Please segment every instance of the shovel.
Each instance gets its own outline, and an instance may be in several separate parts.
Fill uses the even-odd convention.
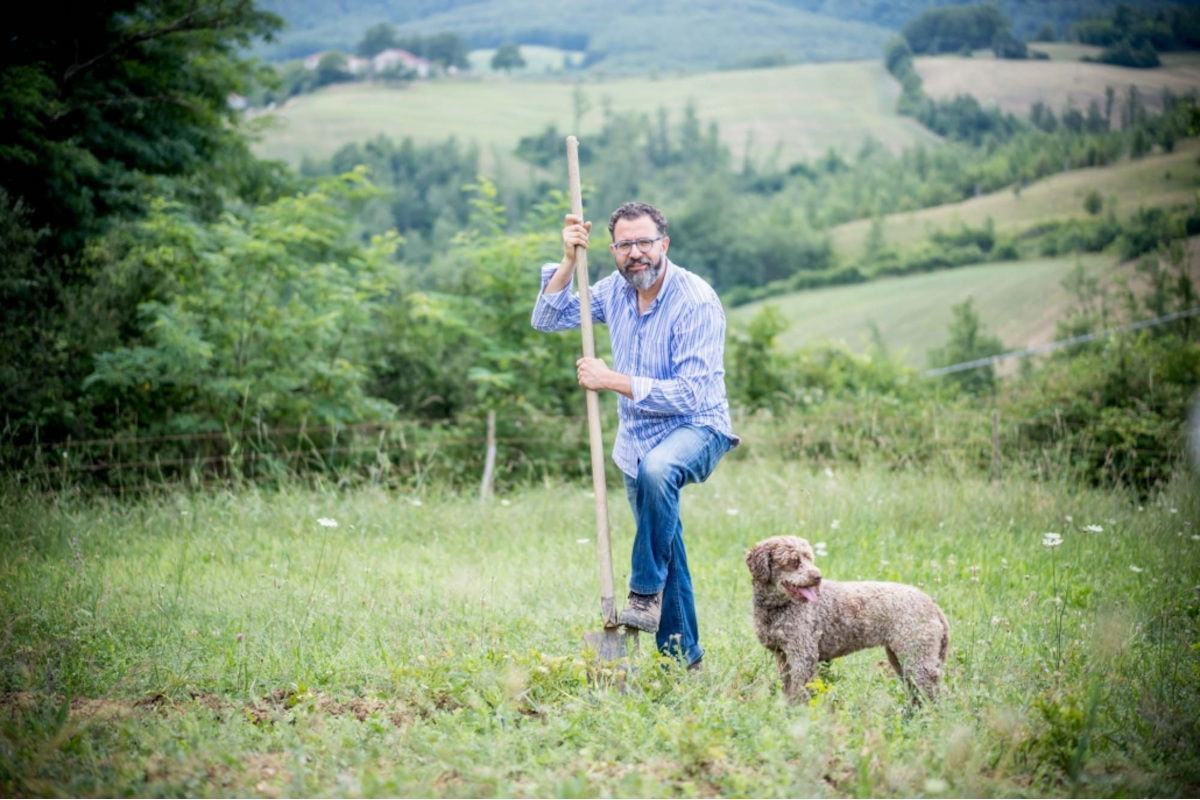
[[[586,400],[595,506],[601,590],[602,630],[584,633],[585,646],[594,651],[601,662],[613,662],[628,658],[638,647],[638,631],[619,626],[616,605],[609,528],[604,459],[598,394],[595,390],[587,389]],[[579,296],[583,353],[584,357],[595,358],[595,352],[588,277],[586,248],[575,247],[575,276]],[[573,135],[566,139],[572,214],[583,218],[577,139]]]

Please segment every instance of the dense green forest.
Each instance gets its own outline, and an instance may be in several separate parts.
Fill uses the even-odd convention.
[[[161,478],[328,468],[337,443],[367,425],[402,420],[444,431],[478,424],[482,411],[498,411],[501,429],[514,441],[535,428],[550,435],[504,454],[500,480],[526,480],[574,453],[577,393],[568,373],[577,347],[574,337],[537,335],[527,324],[537,263],[557,257],[557,230],[567,203],[555,181],[508,181],[480,176],[480,153],[453,140],[431,145],[380,138],[305,164],[300,173],[252,158],[246,143],[252,127],[226,101],[257,76],[243,47],[280,30],[280,19],[234,0],[206,7],[126,1],[97,6],[70,27],[33,27],[10,49],[0,75],[4,118],[21,121],[0,133],[3,344],[0,354],[5,464],[112,485],[154,472]],[[794,163],[735,158],[697,113],[603,108],[604,127],[585,148],[587,208],[607,210],[633,195],[660,204],[670,219],[674,258],[708,278],[731,304],[789,290],[1045,253],[1106,249],[1127,258],[1145,257],[1138,274],[1149,290],[1115,294],[1078,278],[1079,312],[1063,323],[1074,335],[1191,307],[1196,298],[1178,242],[1200,230],[1200,214],[1192,206],[1125,213],[1099,207],[1079,224],[1043,226],[1006,239],[987,226],[935,232],[916,248],[897,250],[875,236],[855,263],[838,262],[828,232],[838,223],[953,202],[1063,171],[1167,151],[1195,131],[1195,98],[1166,97],[1155,115],[1131,92],[1121,105],[1083,110],[1039,108],[1027,119],[983,108],[970,97],[934,103],[912,79],[911,48],[901,42],[886,50],[887,65],[906,86],[901,102],[947,141],[896,153],[870,141],[859,152]],[[1151,485],[1163,476],[1179,444],[1172,427],[1200,373],[1194,326],[1168,327],[1121,345],[1121,356],[1086,348],[1021,382],[1004,385],[987,372],[927,382],[887,358],[884,342],[872,357],[826,348],[784,355],[773,344],[783,322],[768,311],[746,331],[731,331],[729,386],[740,413],[852,413],[866,399],[904,414],[928,403],[1003,403],[1028,417],[1069,412],[1073,424],[1024,432],[1050,442],[1109,437],[1093,478]],[[997,351],[968,304],[960,309],[946,346],[930,356],[938,364]],[[531,131],[517,151],[536,170],[559,161],[562,131]],[[474,474],[478,456],[447,439],[435,445],[456,481]],[[421,459],[423,450],[401,446],[393,458]],[[53,453],[42,445],[84,441]],[[369,467],[350,459],[348,476]]]
[[[564,15],[561,5],[539,0],[347,0],[332,18],[325,5],[311,0],[268,0],[262,6],[279,14],[291,24],[276,43],[260,50],[273,60],[287,60],[334,47],[349,53],[365,29],[378,22],[392,23],[408,34],[456,33],[473,48],[496,47],[505,42],[546,45],[586,53],[585,67],[594,72],[673,71],[762,64],[768,55],[771,63],[874,57],[889,34],[902,28],[927,8],[970,5],[972,1],[878,0],[741,0],[737,3],[660,2],[653,5],[620,3],[599,7],[579,6]],[[1023,41],[1048,27],[1060,38],[1068,37],[1076,21],[1107,15],[1122,4],[1117,0],[999,0],[992,5],[1012,23],[1012,34]],[[1179,4],[1163,0],[1148,0],[1135,5],[1148,12]]]

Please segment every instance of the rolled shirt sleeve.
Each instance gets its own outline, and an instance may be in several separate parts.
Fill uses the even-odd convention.
[[[546,332],[567,330],[580,327],[580,304],[578,294],[574,292],[574,274],[567,287],[558,292],[547,294],[544,289],[560,265],[553,263],[543,265],[541,273],[541,285],[532,315],[531,324],[534,329]],[[605,312],[598,283],[591,288],[590,294],[593,322],[605,323]]]

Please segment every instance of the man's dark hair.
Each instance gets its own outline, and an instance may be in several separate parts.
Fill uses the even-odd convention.
[[[656,207],[646,203],[632,201],[623,204],[614,211],[610,217],[608,228],[611,237],[613,237],[615,226],[618,220],[625,219],[631,220],[647,216],[653,221],[660,236],[666,236],[668,228],[667,220]]]

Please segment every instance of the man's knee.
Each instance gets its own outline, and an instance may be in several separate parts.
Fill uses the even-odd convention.
[[[644,490],[657,491],[672,487],[678,488],[681,469],[670,457],[652,450],[639,464],[637,480],[640,488]]]

